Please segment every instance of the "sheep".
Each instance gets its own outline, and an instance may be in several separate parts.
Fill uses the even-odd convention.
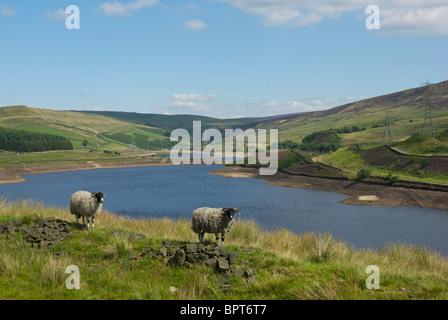
[[[83,225],[85,225],[85,219],[87,219],[87,229],[91,228],[90,227],[89,222],[89,217],[93,218],[92,219],[92,231],[94,228],[94,219],[97,215],[101,213],[105,195],[100,192],[95,192],[91,193],[87,191],[77,191],[71,196],[70,201],[70,212],[76,216],[76,222],[79,223],[79,217],[82,216],[83,221]]]
[[[199,242],[202,243],[204,238],[204,233],[214,233],[216,237],[216,245],[220,244],[219,243],[219,233],[223,234],[222,235],[222,245],[224,246],[225,233],[228,233],[231,229],[233,225],[235,212],[239,213],[238,209],[234,208],[207,208],[205,207],[194,210],[192,217],[192,223],[191,228],[194,232],[198,234],[199,238]]]

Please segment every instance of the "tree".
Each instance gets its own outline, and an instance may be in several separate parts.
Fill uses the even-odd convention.
[[[367,179],[371,177],[371,170],[366,168],[363,168],[359,170],[357,174],[357,179],[360,180]]]
[[[82,143],[82,145],[86,147],[89,143],[90,142],[86,139],[84,139]]]

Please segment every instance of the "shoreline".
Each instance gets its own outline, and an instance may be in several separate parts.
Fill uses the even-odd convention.
[[[279,172],[272,176],[259,176],[259,169],[244,167],[231,167],[227,166],[220,169],[214,170],[208,174],[218,175],[224,178],[251,178],[267,180],[269,185],[285,187],[302,188],[339,193],[349,196],[339,203],[349,205],[394,206],[413,206],[418,207],[448,210],[447,192],[436,191],[379,185],[356,181],[329,179],[325,178],[291,175]],[[99,162],[89,161],[83,164],[72,164],[22,168],[5,169],[0,172],[0,184],[18,183],[27,181],[22,175],[70,171],[104,169],[139,167],[154,166],[169,166],[173,165],[168,158],[162,158],[149,161],[109,162]]]
[[[209,174],[219,175],[224,178],[253,178],[267,180],[269,185],[285,187],[302,188],[339,193],[347,195],[349,197],[339,202],[348,205],[392,206],[390,207],[407,206],[413,206],[417,207],[448,210],[447,192],[418,189],[413,189],[383,185],[376,185],[363,182],[346,180],[339,180],[315,177],[291,175],[279,172],[272,176],[259,176],[258,169],[243,167],[226,167],[214,171]]]
[[[102,162],[88,161],[82,164],[73,164],[29,167],[30,168],[19,168],[5,169],[0,172],[0,184],[4,184],[25,182],[27,180],[21,176],[25,175],[58,172],[74,171],[85,170],[106,169],[135,167],[158,166],[169,166],[173,165],[169,160],[169,158],[163,158],[157,159],[157,158],[150,161],[140,161],[118,162]]]

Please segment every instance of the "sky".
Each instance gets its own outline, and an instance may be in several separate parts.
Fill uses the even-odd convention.
[[[221,118],[256,117],[327,109],[347,103],[419,86],[428,80],[433,83],[448,80],[448,0],[313,0],[121,0],[117,1],[89,0],[0,0],[0,106],[20,105],[57,110],[85,110],[172,114],[193,114]],[[80,13],[70,10],[66,12],[68,6],[76,6]],[[79,28],[73,28],[79,20]]]

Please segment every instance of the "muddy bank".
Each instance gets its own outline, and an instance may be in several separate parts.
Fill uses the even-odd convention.
[[[21,175],[34,174],[70,171],[85,170],[100,169],[119,168],[132,167],[155,166],[159,166],[172,165],[171,161],[167,158],[156,158],[150,161],[140,161],[118,162],[110,162],[104,163],[91,161],[81,164],[73,164],[61,165],[45,166],[25,168],[4,169],[3,171],[0,171],[0,184],[17,183],[27,181]]]
[[[273,176],[259,176],[259,169],[238,167],[224,167],[224,168],[211,172],[211,174],[219,175],[225,178],[254,178],[268,180],[270,185],[289,187],[305,188],[317,190],[335,192],[345,194],[351,197],[340,202],[344,204],[355,205],[401,206],[413,206],[448,210],[448,193],[439,191],[426,190],[370,184],[356,181],[331,179],[293,175],[291,175],[279,172]]]

